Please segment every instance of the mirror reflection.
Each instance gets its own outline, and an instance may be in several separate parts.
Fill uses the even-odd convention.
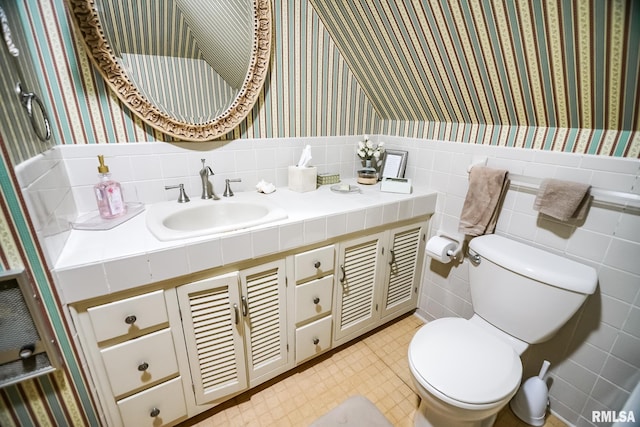
[[[69,0],[70,9],[94,63],[121,100],[150,125],[181,140],[210,140],[229,132],[244,119],[256,100],[265,77],[269,55],[271,22],[269,0]]]
[[[240,90],[248,69],[253,43],[253,8],[250,0],[225,0],[201,2],[197,0],[97,0],[96,5],[105,34],[118,61],[132,82],[148,100],[155,104],[160,110],[182,121],[190,123],[204,123],[214,119],[230,106]]]

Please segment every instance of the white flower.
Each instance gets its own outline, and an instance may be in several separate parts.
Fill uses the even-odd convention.
[[[366,154],[363,150],[358,150],[357,153],[359,157],[364,158]]]
[[[376,150],[373,155],[376,159],[379,159],[381,154],[381,151],[380,150]]]
[[[363,141],[359,141],[358,144],[358,146],[359,150],[363,150],[365,147],[365,143]]]
[[[366,133],[363,137],[365,141],[368,141],[369,139],[369,137]]]
[[[374,147],[372,142],[368,140],[366,142],[366,147],[369,149],[373,149]]]
[[[380,141],[378,144],[378,148],[383,149],[383,148],[385,144],[383,141]]]

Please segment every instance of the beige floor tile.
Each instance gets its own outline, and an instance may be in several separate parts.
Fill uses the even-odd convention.
[[[222,426],[269,427],[305,427],[351,396],[360,394],[372,401],[395,427],[409,427],[413,425],[413,416],[420,402],[408,366],[407,351],[410,341],[417,329],[424,324],[417,316],[406,316],[384,328],[367,335],[353,343],[345,345],[296,369],[291,373],[245,393],[226,403],[183,423],[178,427],[218,427]],[[498,416],[495,427],[528,427],[506,407]],[[549,415],[545,427],[566,427],[563,423],[555,417]]]

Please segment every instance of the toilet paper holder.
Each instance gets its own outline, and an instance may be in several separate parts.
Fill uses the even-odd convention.
[[[463,247],[462,243],[464,239],[463,235],[457,233],[453,233],[442,230],[438,230],[436,233],[437,236],[446,238],[456,243],[455,249],[447,252],[448,255],[454,260],[459,260],[462,253]]]
[[[435,237],[440,237],[450,241],[455,244],[455,248],[447,250],[446,255],[452,260],[459,261],[463,258],[461,257],[463,248],[462,242],[465,240],[463,235],[442,230],[437,230]],[[450,262],[448,261],[440,261],[443,262]]]

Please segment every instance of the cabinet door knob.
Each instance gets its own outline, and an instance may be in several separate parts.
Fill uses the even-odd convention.
[[[319,339],[318,338],[314,338],[313,340],[313,344],[316,345],[320,344],[319,343]]]
[[[138,370],[142,372],[147,370],[149,368],[149,364],[146,362],[144,362],[139,365],[138,366]]]
[[[150,413],[150,417],[156,417],[160,414],[160,410],[159,409],[154,407],[151,411]]]
[[[320,268],[321,264],[321,262],[319,261],[315,261],[314,266],[316,269]]]
[[[129,324],[130,325],[134,324],[136,322],[137,318],[135,315],[130,315],[125,318],[125,323]]]
[[[314,304],[319,304],[320,300],[320,298],[318,297],[314,297],[313,300]]]

